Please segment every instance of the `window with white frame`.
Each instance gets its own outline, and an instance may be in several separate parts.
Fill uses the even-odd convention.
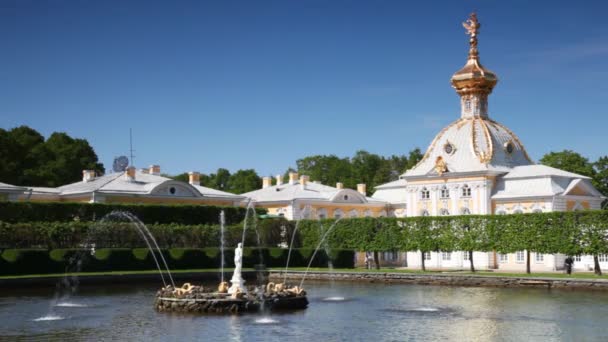
[[[601,262],[608,262],[608,254],[599,254],[598,257],[598,261]]]
[[[508,254],[499,254],[499,262],[502,263],[507,263],[508,261]]]
[[[470,215],[471,213],[469,208],[462,208],[461,210],[461,214],[464,215]]]
[[[334,217],[335,219],[339,219],[343,217],[344,215],[342,210],[340,209],[338,209],[334,211]]]
[[[357,218],[358,216],[358,211],[354,209],[349,212],[349,217],[352,218]]]
[[[498,215],[505,215],[507,214],[505,210],[499,210],[495,213]]]
[[[451,259],[451,252],[442,252],[442,260],[445,261],[450,261]]]
[[[444,185],[441,189],[440,193],[440,197],[445,199],[450,197],[449,189],[445,186]]]
[[[468,261],[470,260],[469,256],[469,252],[465,251],[464,253],[463,251],[463,259],[464,261]]]
[[[387,252],[383,252],[383,260],[388,261],[397,261],[398,259],[398,252],[394,251],[391,251]]]
[[[516,262],[524,262],[525,260],[525,255],[524,251],[517,251],[516,254]]]
[[[538,208],[535,209],[531,212],[536,213],[541,213],[543,212],[542,209]]]
[[[428,210],[425,209],[421,211],[420,216],[428,216],[430,215],[428,211]]]
[[[443,216],[449,216],[450,214],[448,209],[442,208],[440,211],[440,215]]]
[[[469,186],[465,184],[462,188],[462,197],[471,197],[471,188]]]
[[[535,260],[538,264],[539,263],[544,261],[544,255],[541,253],[535,253]]]
[[[523,210],[521,209],[515,209],[513,212],[513,214],[523,214]]]
[[[581,259],[581,255],[578,255],[574,256],[574,261],[577,262],[581,262],[582,258]]]
[[[426,187],[422,189],[420,193],[420,196],[422,200],[430,199],[430,192]]]
[[[431,260],[431,252],[425,252],[424,255],[424,260]]]

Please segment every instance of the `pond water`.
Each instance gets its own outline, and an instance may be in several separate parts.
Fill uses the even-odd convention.
[[[77,295],[55,301],[53,289],[39,289],[3,290],[0,295],[0,339],[49,340],[175,340],[236,341],[328,341],[357,340],[379,341],[430,340],[467,341],[551,341],[566,340],[605,341],[608,337],[608,294],[597,292],[577,292],[536,289],[507,289],[354,283],[332,283],[306,282],[310,304],[308,309],[298,312],[275,314],[249,314],[237,316],[201,316],[158,313],[153,308],[154,295],[158,285],[146,284],[124,286],[82,287]]]

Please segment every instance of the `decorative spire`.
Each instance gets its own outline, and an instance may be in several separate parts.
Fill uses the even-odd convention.
[[[451,83],[461,97],[461,117],[466,118],[477,117],[488,118],[487,103],[487,98],[496,84],[498,80],[495,74],[482,66],[479,60],[478,43],[477,35],[481,26],[474,12],[469,17],[463,24],[463,26],[470,37],[469,41],[470,47],[467,62],[464,67],[455,73],[451,79]]]
[[[470,42],[469,59],[478,59],[477,43],[478,45],[477,36],[478,31],[481,26],[477,19],[476,13],[472,12],[468,19],[463,23],[463,27],[468,31],[466,32],[470,37],[469,44]]]

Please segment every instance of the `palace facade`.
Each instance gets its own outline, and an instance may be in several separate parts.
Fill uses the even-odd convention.
[[[395,209],[400,209],[404,216],[439,216],[477,214],[510,214],[591,209],[599,209],[604,198],[592,185],[588,177],[541,165],[537,165],[531,160],[519,138],[508,128],[490,116],[488,98],[498,81],[496,74],[481,65],[479,56],[477,35],[480,25],[473,13],[464,25],[470,37],[470,48],[465,66],[452,76],[451,83],[460,98],[460,117],[441,130],[432,141],[422,159],[417,165],[400,176],[399,180],[378,186],[372,198],[386,201]],[[477,268],[525,270],[525,252],[521,251],[513,254],[502,254],[476,252],[473,259]],[[469,267],[468,254],[460,252],[433,252],[425,254],[426,264],[436,268],[458,268]],[[531,253],[533,270],[538,271],[560,269],[566,256]],[[411,267],[420,266],[420,253],[408,253],[401,255],[393,254],[395,264],[407,264]],[[580,269],[586,269],[593,266],[593,261],[587,257],[577,257],[574,267]],[[608,268],[608,257],[602,256],[603,268]]]

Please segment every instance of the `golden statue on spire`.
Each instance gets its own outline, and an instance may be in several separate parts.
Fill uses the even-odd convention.
[[[470,45],[469,58],[475,58],[478,56],[477,43],[477,37],[478,31],[481,26],[477,19],[476,12],[472,12],[469,17],[463,24],[463,27],[467,30],[466,34],[470,35]]]

